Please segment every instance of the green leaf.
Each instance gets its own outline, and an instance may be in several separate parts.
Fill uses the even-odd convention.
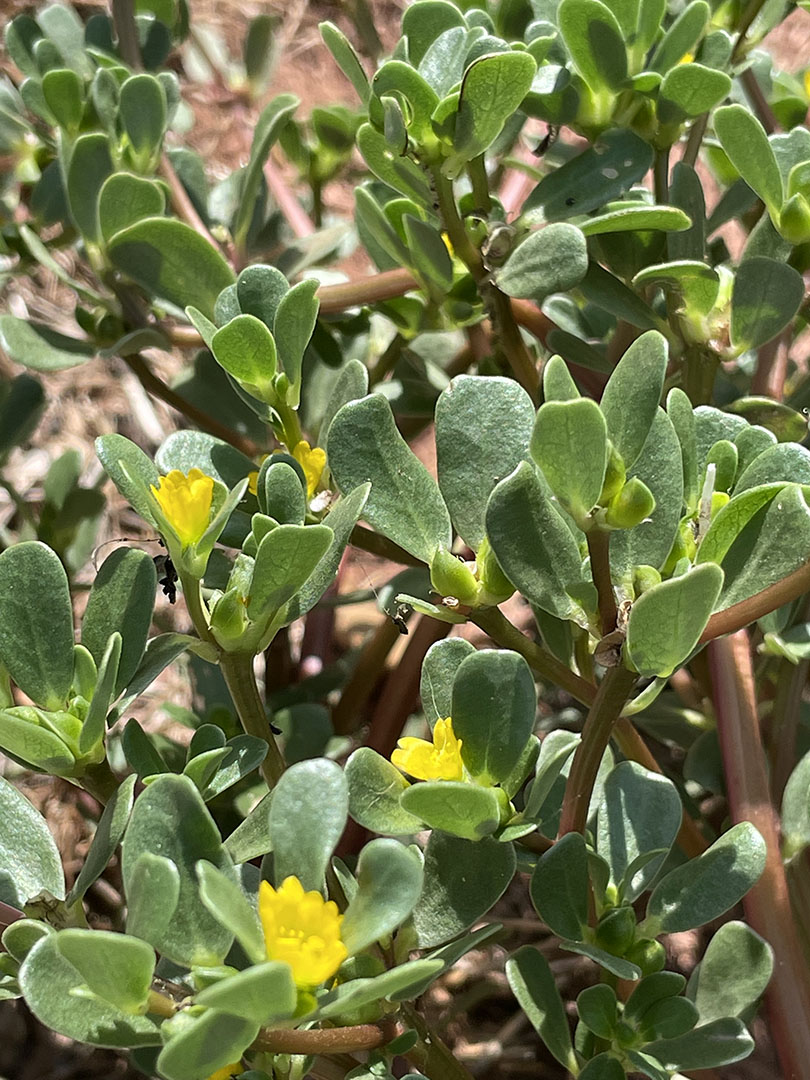
[[[370,525],[417,557],[429,563],[440,545],[451,546],[451,528],[449,515],[436,483],[399,434],[388,402],[379,395],[371,395],[340,408],[330,427],[327,449],[329,466],[339,487],[344,493],[370,481],[371,490],[363,515]]]
[[[147,217],[161,216],[165,207],[165,197],[163,191],[155,181],[124,172],[115,172],[107,178],[101,188],[99,196],[98,211],[100,229],[103,240],[107,243],[118,232]]]
[[[658,285],[670,292],[674,292],[677,298],[681,300],[688,316],[706,317],[716,304],[720,286],[720,276],[716,270],[699,260],[681,260],[646,267],[633,277],[632,284],[636,288],[652,285]]]
[[[743,922],[731,921],[720,927],[712,938],[690,983],[690,991],[694,982],[694,1002],[700,1015],[700,1026],[725,1017],[741,1017],[754,1007],[770,981],[774,965],[773,948]]]
[[[345,826],[348,812],[348,786],[343,772],[335,762],[321,758],[296,763],[285,772],[275,789],[270,809],[270,827],[274,856],[273,865],[274,879],[278,887],[290,874],[298,877],[305,890],[323,890],[324,876],[329,860]]]
[[[560,355],[554,355],[548,359],[543,368],[543,396],[545,402],[574,400],[580,397],[579,391],[566,363]]]
[[[345,36],[333,23],[326,21],[319,24],[319,29],[324,42],[343,73],[352,84],[363,104],[367,100],[369,89],[368,78],[353,47]]]
[[[413,66],[418,67],[431,44],[448,29],[455,27],[465,27],[464,17],[456,5],[445,0],[422,0],[418,7],[411,6],[405,9],[402,18],[402,33],[407,37],[408,51],[408,60]]]
[[[68,746],[66,741],[52,731],[50,724],[45,722],[38,709],[24,706],[0,710],[0,746],[9,754],[13,755],[33,768],[56,775],[72,775],[75,765],[76,740],[71,738],[72,747]],[[79,725],[78,719],[64,712],[53,714],[76,732]]]
[[[90,754],[104,738],[107,714],[112,700],[115,695],[115,686],[120,664],[122,640],[120,633],[116,631],[111,634],[105,651],[98,668],[98,676],[88,711],[80,732],[78,747],[80,754]]]
[[[6,927],[2,934],[2,943],[5,951],[19,963],[23,961],[35,943],[44,937],[55,933],[54,929],[46,923],[31,919],[20,918]]]
[[[153,614],[157,577],[153,560],[146,552],[134,548],[120,547],[105,559],[92,586],[82,623],[82,642],[89,650],[96,662],[100,664],[112,632],[119,631],[123,639],[121,657],[115,687],[117,696],[131,681],[142,660]]]
[[[692,223],[688,215],[676,207],[670,206],[652,206],[644,204],[614,210],[588,219],[580,224],[579,229],[586,236],[639,230],[682,231],[689,228]]]
[[[748,459],[740,467],[746,468],[750,461],[750,455],[768,446],[767,436],[763,431],[772,433],[780,443],[801,442],[807,434],[807,418],[801,413],[780,402],[776,402],[766,397],[752,395],[734,400],[727,408],[736,415],[742,416],[752,425],[756,425],[751,435],[746,437],[749,441]],[[735,441],[739,445],[739,435]]]
[[[579,994],[576,1001],[578,1015],[583,1023],[595,1034],[600,1038],[609,1040],[613,1038],[618,1017],[618,1010],[615,989],[603,983],[588,987]]]
[[[0,865],[3,869],[0,878],[0,901],[19,909],[45,889],[59,900],[65,896],[65,885],[60,855],[44,819],[25,797],[8,781],[0,777]]]
[[[329,548],[333,538],[332,530],[326,525],[297,526],[293,525],[279,525],[263,538],[257,550],[250,594],[247,609],[250,618],[258,620],[281,608],[305,583]]]
[[[499,288],[511,297],[530,298],[539,302],[553,293],[570,291],[582,280],[588,270],[588,253],[583,231],[573,225],[565,223],[552,223],[534,232],[516,248],[502,268],[495,271],[494,279]]]
[[[134,789],[137,777],[132,774],[124,779],[108,801],[96,827],[92,842],[82,867],[66,899],[66,903],[68,907],[83,897],[91,885],[103,874],[122,838],[131,812],[134,800]]]
[[[810,513],[802,489],[797,485],[768,484],[752,489],[734,498],[717,513],[698,551],[698,562],[710,564],[714,562],[721,564],[726,580],[716,610],[722,610],[762,590],[797,569],[804,561],[804,554],[810,541]]]
[[[565,1068],[569,1070],[577,1066],[564,1006],[552,972],[545,957],[534,947],[526,945],[520,948],[506,963],[506,971],[508,982],[518,1002],[551,1054]]]
[[[403,791],[400,800],[402,808],[410,814],[420,819],[430,828],[437,829],[469,841],[476,841],[495,832],[500,822],[500,803],[495,789],[481,787],[461,781],[445,781],[416,783]]]
[[[547,797],[566,763],[571,757],[579,744],[580,737],[574,733],[559,729],[548,733],[542,740],[535,770],[535,776],[527,792],[524,816],[529,820],[537,821]]]
[[[582,618],[582,607],[579,601],[583,586],[588,584],[576,539],[556,508],[549,490],[542,481],[534,465],[524,462],[494,489],[488,503],[486,519],[488,536],[497,560],[508,578],[531,603],[561,619]]]
[[[207,316],[211,317],[218,294],[234,281],[233,272],[218,251],[193,229],[180,220],[150,216],[116,234],[108,243],[109,257],[115,266],[149,291],[183,309],[191,304]]]
[[[317,1011],[318,1020],[345,1014],[347,1010],[359,1009],[371,1002],[379,1003],[382,999],[397,1000],[409,1000],[421,993],[420,987],[431,984],[445,968],[442,959],[430,959],[426,958],[401,964],[372,978],[357,978],[340,985],[319,999]]]
[[[782,800],[781,817],[783,856],[787,860],[792,859],[810,844],[810,752],[808,752],[799,761],[793,770],[785,787]]]
[[[649,331],[638,338],[627,350],[615,368],[603,392],[601,407],[606,419],[608,435],[627,468],[631,467],[641,452],[655,417],[662,392],[668,353],[666,340],[656,331]]]
[[[647,1044],[644,1051],[664,1064],[668,1070],[676,1070],[714,1068],[733,1063],[749,1056],[754,1048],[754,1042],[743,1022],[735,1018],[721,1018],[676,1038],[659,1040]]]
[[[649,887],[662,865],[680,829],[682,814],[680,798],[673,783],[659,773],[651,772],[635,762],[622,762],[613,769],[606,780],[598,816],[597,835],[597,850],[610,866],[611,881],[621,892],[622,900],[630,904]],[[641,866],[637,860],[654,851],[664,852]],[[628,874],[635,864],[639,867],[635,873]]]
[[[97,930],[71,929],[60,930],[55,939],[58,951],[79,973],[92,993],[126,1013],[137,1014],[145,1011],[156,961],[154,950],[144,941],[121,934]]]
[[[438,229],[432,225],[410,214],[403,216],[403,225],[414,271],[424,283],[427,293],[440,302],[453,286],[453,267],[449,252]]]
[[[186,474],[193,468],[197,468],[230,489],[256,468],[251,458],[224,441],[205,432],[190,430],[180,430],[170,434],[161,445],[155,456],[155,465],[164,476],[174,468]]]
[[[18,687],[36,703],[47,709],[55,710],[64,707],[73,677],[73,617],[67,577],[58,557],[49,547],[37,541],[26,541],[6,549],[0,556],[0,658]]]
[[[487,150],[498,136],[506,123],[513,115],[530,89],[537,67],[533,58],[526,52],[509,51],[480,57],[467,68],[462,83],[453,139],[454,155],[445,162],[444,170],[451,176],[458,173],[465,163]]]
[[[660,87],[657,108],[659,119],[665,123],[681,123],[684,117],[696,117],[711,110],[728,96],[732,83],[727,73],[693,62],[677,65],[668,71]]]
[[[735,350],[742,351],[758,347],[771,340],[790,324],[796,314],[804,296],[804,284],[801,275],[792,267],[782,262],[760,256],[744,259],[736,271],[731,301],[730,337]]]
[[[227,741],[225,748],[226,752],[220,761],[217,771],[202,791],[204,801],[208,802],[249,774],[263,762],[268,752],[268,745],[264,739],[248,735],[239,735]]]
[[[57,44],[59,52],[65,63],[83,77],[87,77],[91,72],[91,63],[87,53],[85,42],[85,26],[75,10],[60,3],[54,3],[37,12],[36,18],[43,33],[52,43]]]
[[[148,641],[142,660],[126,688],[126,694],[117,704],[110,714],[110,723],[114,723],[125,713],[129,706],[157,677],[163,670],[186,650],[194,650],[199,655],[206,655],[200,648],[202,644],[196,636],[174,633],[160,634]]]
[[[128,934],[147,940],[164,931],[169,924],[177,908],[180,889],[180,875],[176,865],[170,859],[144,850],[137,858],[128,877],[126,893],[127,905],[126,929]]]
[[[161,1045],[160,1025],[155,1018],[127,1014],[113,1004],[86,993],[84,977],[63,955],[59,948],[57,934],[52,934],[38,941],[28,954],[20,970],[19,981],[27,1004],[35,1016],[49,1028],[71,1039],[101,1047],[129,1047]]]
[[[361,747],[354,752],[346,763],[345,774],[349,792],[349,814],[358,824],[375,833],[385,835],[402,836],[419,832],[423,826],[422,820],[404,811],[400,803],[400,795],[409,787],[409,783],[397,768],[370,747]]]
[[[7,455],[12,448],[25,442],[36,428],[45,406],[45,397],[41,381],[23,373],[5,381],[0,389],[0,464],[4,462]],[[0,342],[4,341],[2,329],[3,317],[0,317]]]
[[[670,187],[670,199],[673,205],[682,209],[690,218],[692,225],[683,232],[671,234],[667,241],[668,257],[673,260],[702,260],[705,254],[706,238],[706,215],[705,200],[702,183],[694,168],[680,160],[672,168]]]
[[[288,402],[296,408],[300,400],[301,370],[303,358],[316,324],[319,307],[319,302],[315,296],[320,283],[315,279],[301,281],[290,289],[281,300],[276,311],[273,330],[279,358],[283,372],[287,375],[292,389],[288,394]]]
[[[280,94],[264,107],[256,123],[248,164],[245,170],[241,186],[240,199],[232,229],[233,238],[236,248],[243,251],[251,224],[259,191],[264,166],[271,148],[284,127],[299,105],[299,99],[291,94]],[[202,311],[207,311],[201,304],[196,304]]]
[[[567,50],[576,69],[590,89],[597,93],[606,90],[619,90],[627,77],[627,56],[621,29],[612,11],[598,0],[562,0],[558,9],[558,22]]]
[[[462,758],[470,774],[480,783],[489,786],[502,783],[511,773],[529,741],[535,721],[537,702],[533,676],[524,658],[511,651],[487,650],[473,652],[462,661],[453,679],[451,715],[456,736],[463,741]]]
[[[410,158],[397,155],[388,145],[384,135],[376,130],[371,124],[364,124],[359,128],[356,138],[357,146],[372,173],[379,179],[403,195],[413,199],[421,206],[432,206],[433,198],[430,188],[423,172]]]
[[[555,495],[578,523],[582,524],[599,501],[604,481],[608,454],[606,421],[598,405],[590,399],[580,398],[570,401],[547,402],[539,409],[531,440],[531,453]]]
[[[231,944],[232,936],[207,910],[200,899],[196,875],[196,865],[201,859],[210,862],[228,876],[234,873],[230,859],[222,846],[216,826],[192,781],[184,776],[161,774],[137,797],[122,847],[122,872],[125,890],[128,896],[140,857],[156,852],[176,866],[179,873],[179,902],[167,925],[154,928],[143,924],[138,932],[166,957],[184,966],[220,964]],[[149,897],[154,905],[159,897]]]
[[[207,909],[238,941],[251,963],[259,964],[266,959],[266,948],[263,932],[256,909],[248,900],[237,882],[209,862],[201,861],[196,867],[200,890],[200,898]],[[266,1022],[265,1017],[253,1017],[260,1023]],[[215,1001],[211,1001],[212,1007],[223,1007]]]
[[[474,653],[474,645],[462,638],[451,638],[437,642],[430,647],[423,660],[420,681],[420,697],[423,711],[426,719],[432,729],[437,720],[452,716],[452,695],[455,676],[462,662]]]
[[[79,366],[95,355],[95,347],[88,342],[61,334],[44,325],[6,314],[0,316],[0,343],[10,359],[34,370],[45,371],[56,371]]]
[[[46,73],[42,79],[42,93],[48,107],[61,127],[71,135],[75,134],[80,124],[84,105],[84,89],[83,82],[75,72],[69,69],[54,69]]]
[[[272,840],[270,836],[269,813],[272,792],[268,792],[253,808],[247,816],[225,841],[224,845],[234,862],[238,864],[263,855],[272,850]]]
[[[735,498],[753,488],[778,482],[794,482],[806,485],[810,484],[810,452],[805,448],[794,443],[782,443],[778,445],[771,444],[766,446],[739,474],[734,489]]]
[[[442,944],[466,930],[495,904],[510,883],[516,868],[516,858],[513,846],[487,837],[478,841],[468,841],[435,830],[429,838],[425,853],[425,882],[422,895],[413,917],[421,949]]]
[[[754,826],[748,822],[741,822],[724,833],[707,851],[667,874],[655,887],[648,902],[645,921],[638,929],[638,937],[652,937],[694,928],[717,918],[739,901],[756,882],[764,869],[766,854],[765,842]]]
[[[289,964],[281,962],[260,962],[256,965],[210,985],[195,995],[195,1003],[264,1025],[286,1019],[292,1016],[296,1009],[297,993]]]
[[[563,949],[587,957],[618,978],[633,981],[641,978],[641,969],[624,958],[618,957],[588,942],[580,941],[564,941],[559,945]]]
[[[487,500],[496,484],[511,473],[519,463],[527,457],[535,410],[528,393],[513,380],[495,376],[461,376],[454,379],[438,398],[435,411],[438,484],[453,521],[462,538],[476,551],[485,537],[485,516]]]
[[[240,314],[215,332],[211,342],[211,349],[218,363],[231,375],[249,389],[255,387],[262,396],[272,392],[272,380],[276,372],[277,362],[276,345],[273,337],[263,321],[251,314]]]
[[[114,170],[108,136],[100,133],[89,133],[80,136],[73,146],[66,172],[66,189],[71,215],[76,226],[87,240],[96,243],[100,240],[98,209],[99,195],[105,180]]]
[[[764,129],[758,119],[746,108],[737,103],[717,109],[713,117],[714,128],[722,147],[735,169],[762,200],[773,220],[778,222],[784,196],[782,180],[777,161]]]
[[[710,5],[703,0],[693,0],[680,13],[660,40],[648,65],[648,69],[663,74],[680,63],[686,53],[694,53],[695,47],[704,35],[711,12]]]
[[[390,934],[408,918],[420,897],[423,884],[422,858],[409,848],[392,839],[376,839],[367,844],[360,853],[356,873],[358,887],[346,910],[341,928],[341,937],[351,957]]]
[[[570,219],[574,215],[586,214],[620,197],[647,173],[653,162],[653,148],[633,132],[626,129],[614,129],[601,134],[591,147],[550,172],[534,189],[522,206],[522,215],[530,222],[539,218],[549,221]]]
[[[411,65],[398,60],[392,60],[383,64],[374,75],[371,83],[372,97],[369,103],[371,119],[380,108],[377,101],[384,96],[393,96],[397,100],[404,99],[407,103],[407,124],[410,135],[418,142],[422,142],[427,137],[432,136],[431,117],[439,103],[436,93]]]
[[[591,261],[588,271],[579,288],[586,299],[601,308],[613,317],[622,319],[644,331],[663,325],[650,306],[618,278],[604,269],[597,262]],[[610,372],[612,367],[605,361],[600,353],[596,353],[599,362],[582,363],[596,370]],[[571,337],[556,329],[549,336],[549,347],[559,348],[556,342],[559,337]],[[579,359],[572,358],[572,362],[581,363]],[[582,343],[580,349],[590,348]]]
[[[582,939],[588,922],[588,896],[589,892],[588,857],[584,839],[579,833],[568,833],[560,838],[539,860],[532,876],[530,887],[531,901],[540,917],[554,933],[563,938],[578,941]]]
[[[159,79],[147,73],[140,73],[128,77],[120,87],[118,114],[120,121],[136,155],[146,166],[159,153],[167,123],[167,103],[165,91]]]
[[[636,670],[644,676],[668,676],[687,658],[696,645],[715,606],[723,585],[723,571],[713,563],[704,563],[681,576],[661,583],[643,593],[633,604],[628,625],[626,646],[629,657]]]
[[[211,1008],[195,1018],[178,1033],[172,1036],[162,1050],[157,1060],[157,1070],[167,1080],[200,1080],[240,1059],[243,1052],[258,1035],[259,1025],[255,1021]]]
[[[626,1076],[625,1070],[619,1060],[611,1056],[606,1051],[587,1061],[579,1075],[582,1080],[623,1080]]]
[[[260,14],[250,20],[243,48],[243,59],[246,75],[254,101],[266,88],[274,65],[276,50],[275,34],[278,28],[278,18],[268,14]]]

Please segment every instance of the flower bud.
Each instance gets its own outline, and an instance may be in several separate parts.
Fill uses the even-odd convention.
[[[480,593],[479,604],[498,605],[508,599],[515,591],[513,586],[504,574],[492,550],[489,540],[485,537],[482,541],[478,550],[476,559],[477,577],[480,583]]]
[[[599,501],[600,505],[606,505],[620,492],[626,481],[626,469],[622,457],[610,441],[608,439],[608,458],[605,476]]]
[[[652,566],[646,565],[639,565],[634,568],[633,573],[633,590],[636,598],[643,593],[661,582],[661,575],[657,569]]]
[[[681,521],[670,552],[662,569],[662,576],[667,577],[672,574],[676,565],[683,558],[693,560],[697,550],[691,518],[685,517]]]
[[[641,939],[632,944],[624,953],[625,959],[637,965],[641,970],[643,976],[650,975],[663,969],[666,963],[666,951],[661,943],[653,939]]]
[[[804,195],[796,192],[783,206],[779,216],[778,230],[782,237],[795,245],[802,244],[810,240],[810,206]]]
[[[433,588],[441,597],[454,597],[460,604],[474,606],[478,604],[479,585],[469,565],[463,560],[459,559],[442,546],[436,552],[431,563],[430,575]]]
[[[596,928],[595,944],[616,956],[624,955],[626,951],[633,943],[636,926],[636,919],[635,914],[630,906],[624,905],[610,910],[603,915]]]
[[[649,488],[637,477],[632,477],[610,501],[605,518],[607,524],[614,528],[633,528],[649,517],[655,507],[655,500]]]
[[[211,629],[218,643],[225,648],[241,639],[248,624],[248,620],[244,598],[235,589],[231,589],[216,600],[211,613]]]

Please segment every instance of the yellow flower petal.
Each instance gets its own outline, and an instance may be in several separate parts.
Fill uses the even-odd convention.
[[[214,480],[196,468],[192,468],[187,475],[175,469],[166,476],[160,476],[158,487],[151,485],[151,491],[164,515],[184,547],[191,545],[199,541],[210,523]]]
[[[295,984],[300,987],[315,987],[334,975],[347,955],[347,950],[340,937],[340,925],[343,918],[334,902],[324,900],[320,893],[315,891],[305,892],[298,878],[289,876],[276,891],[266,880],[260,883],[258,909],[264,933],[268,959],[289,964]]]
[[[259,470],[249,472],[248,477],[248,489],[250,493],[256,496],[258,492],[258,482]]]
[[[326,455],[324,450],[319,447],[311,448],[308,442],[302,440],[296,444],[292,452],[293,457],[301,464],[307,481],[307,493],[310,498],[315,494],[326,464]]]
[[[238,1076],[246,1071],[240,1062],[236,1062],[217,1070],[206,1079],[209,1080],[230,1080],[231,1077]]]
[[[433,742],[411,737],[405,737],[398,740],[398,747],[391,756],[392,763],[402,771],[419,780],[463,780],[464,770],[461,754],[462,741],[456,738],[453,731],[451,717],[437,720],[433,730]]]

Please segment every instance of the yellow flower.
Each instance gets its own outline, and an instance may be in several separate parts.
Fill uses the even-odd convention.
[[[308,442],[302,440],[297,443],[292,452],[292,456],[297,460],[302,467],[307,481],[307,493],[310,498],[315,494],[326,464],[326,453],[319,447],[311,448]]]
[[[240,1062],[236,1062],[217,1070],[206,1079],[209,1080],[230,1080],[230,1078],[238,1075],[244,1073],[245,1069]]]
[[[316,987],[334,974],[348,954],[340,936],[340,925],[343,918],[334,902],[324,900],[318,891],[305,892],[298,878],[290,875],[276,891],[266,880],[261,882],[259,890],[258,910],[264,933],[268,959],[289,964],[297,987]]]
[[[434,726],[432,742],[412,737],[399,738],[398,747],[391,756],[392,763],[398,768],[416,779],[425,780],[462,780],[464,775],[461,754],[462,741],[456,738],[453,731],[451,718],[439,719]]]
[[[678,64],[691,63],[694,61],[694,54],[690,52],[686,52],[681,58],[678,62]]]
[[[151,486],[151,491],[167,520],[184,547],[197,543],[206,531],[210,522],[214,480],[196,468],[192,468],[187,476],[178,470],[174,470],[159,479],[159,487]]]

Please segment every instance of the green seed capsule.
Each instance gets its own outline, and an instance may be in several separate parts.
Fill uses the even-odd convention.
[[[612,443],[608,439],[608,458],[605,476],[599,501],[600,505],[605,506],[622,490],[626,480],[626,470],[623,459]]]
[[[480,586],[480,593],[478,603],[484,605],[496,605],[502,603],[514,594],[514,588],[504,574],[494,554],[486,536],[481,543],[476,557],[477,576]]]
[[[633,528],[649,517],[655,507],[655,499],[648,487],[637,477],[633,477],[624,484],[620,492],[609,503],[605,519],[607,524],[615,528]]]
[[[636,918],[632,908],[626,905],[612,909],[602,916],[596,929],[596,945],[615,955],[623,955],[633,942],[636,926]]]
[[[646,976],[662,970],[666,963],[666,952],[662,944],[655,939],[641,939],[628,948],[624,955],[627,960],[637,965],[641,970],[643,975]]]
[[[436,592],[442,597],[455,597],[461,604],[473,606],[478,604],[479,585],[469,565],[464,561],[459,559],[445,548],[440,546],[433,558],[430,570],[431,582]]]

